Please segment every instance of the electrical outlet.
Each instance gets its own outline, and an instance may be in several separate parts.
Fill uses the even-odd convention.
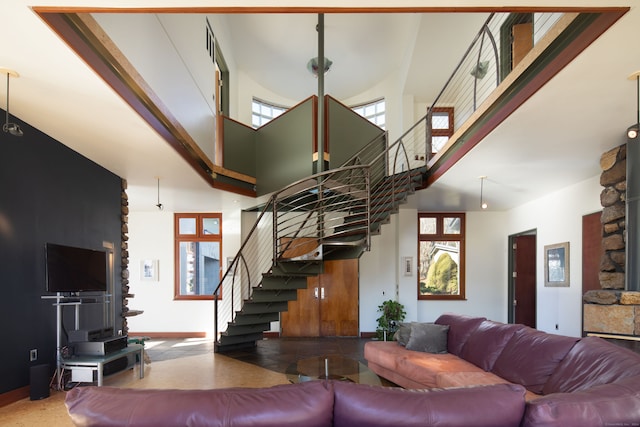
[[[37,349],[31,349],[29,353],[30,361],[36,361],[38,357],[37,353]]]

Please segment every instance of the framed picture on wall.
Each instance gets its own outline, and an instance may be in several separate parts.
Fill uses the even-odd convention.
[[[551,245],[546,245],[544,249],[545,287],[569,287],[570,283],[569,242],[565,242]]]
[[[141,264],[140,279],[147,281],[158,281],[158,260],[148,259],[142,259]]]

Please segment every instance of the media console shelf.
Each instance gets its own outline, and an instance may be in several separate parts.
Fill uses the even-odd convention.
[[[136,362],[140,364],[139,373],[139,379],[144,378],[144,346],[140,344],[129,344],[127,347],[115,352],[102,356],[78,356],[61,359],[61,368],[64,370],[70,370],[72,374],[72,381],[77,382],[97,382],[97,386],[102,386],[104,377],[121,371],[133,367]],[[115,370],[105,373],[105,368],[111,363],[115,363],[124,358],[128,359],[125,366],[116,365]]]

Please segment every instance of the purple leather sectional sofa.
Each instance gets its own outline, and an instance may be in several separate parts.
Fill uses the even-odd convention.
[[[510,325],[477,318],[444,313],[435,323],[447,328],[444,354],[435,354],[409,350],[395,342],[370,341],[364,347],[370,369],[408,389],[364,385],[338,381],[314,381],[263,388],[237,388],[206,390],[154,390],[101,387],[81,387],[68,391],[65,402],[73,422],[78,426],[151,426],[322,427],[327,426],[400,427],[427,426],[450,427],[510,427],[555,426],[559,427],[624,426],[640,426],[640,355],[597,338],[574,338],[544,333],[521,325]]]
[[[406,388],[432,388],[465,387],[493,384],[519,384],[526,388],[526,404],[521,427],[536,426],[580,427],[597,426],[640,426],[640,355],[596,337],[576,338],[544,333],[522,325],[505,324],[480,318],[444,313],[434,324],[448,326],[447,339],[447,354],[435,354],[411,350],[395,342],[372,341],[365,344],[365,355],[369,368],[378,374]],[[489,405],[486,410],[494,411]]]

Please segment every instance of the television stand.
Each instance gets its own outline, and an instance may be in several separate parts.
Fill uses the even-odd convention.
[[[71,371],[73,382],[97,382],[97,386],[102,386],[104,377],[133,367],[135,363],[139,363],[139,379],[144,378],[144,346],[139,344],[129,344],[126,348],[101,356],[78,356],[61,359],[61,369]],[[125,363],[120,360],[127,359]]]

